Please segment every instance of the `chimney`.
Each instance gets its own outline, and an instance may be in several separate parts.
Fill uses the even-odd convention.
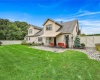
[[[64,21],[61,21],[61,25],[63,22]]]

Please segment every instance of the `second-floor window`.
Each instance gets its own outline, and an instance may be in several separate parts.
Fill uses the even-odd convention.
[[[46,25],[46,30],[52,30],[52,24],[48,24],[50,25]]]
[[[32,29],[29,29],[29,34],[32,34]]]

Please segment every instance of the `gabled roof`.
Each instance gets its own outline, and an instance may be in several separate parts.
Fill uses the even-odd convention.
[[[49,20],[60,26],[62,26],[62,25],[56,22],[55,21],[48,18],[43,24],[43,27]]]
[[[35,34],[33,35],[35,36],[39,36],[43,34],[43,29],[41,30]]]
[[[33,25],[29,25],[35,28],[36,29],[42,30],[41,29],[43,28]]]
[[[76,24],[77,22],[78,24],[78,20],[72,20],[74,21],[70,21],[62,23],[61,22],[62,27],[60,27],[57,31],[57,32],[61,31],[63,33],[72,33]]]
[[[75,20],[71,21],[65,22],[58,24],[60,23],[56,23],[56,24],[62,26],[55,32],[68,33],[72,33],[76,25],[77,24],[78,24],[78,20]],[[33,35],[30,36],[39,36],[43,34],[44,33],[43,28],[40,28],[39,26],[40,31]],[[48,18],[44,24],[45,26],[45,23],[49,20],[53,21],[54,22],[53,20],[49,19]],[[79,30],[79,26],[78,25],[78,30]],[[37,26],[36,27],[37,29]]]

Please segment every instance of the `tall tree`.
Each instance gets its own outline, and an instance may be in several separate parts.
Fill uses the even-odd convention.
[[[1,19],[0,17],[0,40],[16,40],[14,39],[19,40],[23,40],[28,31],[27,30],[29,25],[27,24],[29,23],[16,21],[15,22],[11,22],[7,19]]]

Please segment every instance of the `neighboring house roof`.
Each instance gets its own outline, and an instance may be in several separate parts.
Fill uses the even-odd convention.
[[[78,24],[78,20],[72,20],[74,21],[70,21],[62,23],[61,22],[62,27],[60,27],[57,31],[57,32],[60,31],[63,33],[72,33],[76,24],[77,22]]]
[[[60,26],[62,26],[62,25],[56,22],[55,21],[48,18],[44,23],[43,26],[47,23],[48,19],[49,20]]]
[[[41,29],[43,28],[33,25],[29,25],[35,28],[36,29],[42,30]]]

